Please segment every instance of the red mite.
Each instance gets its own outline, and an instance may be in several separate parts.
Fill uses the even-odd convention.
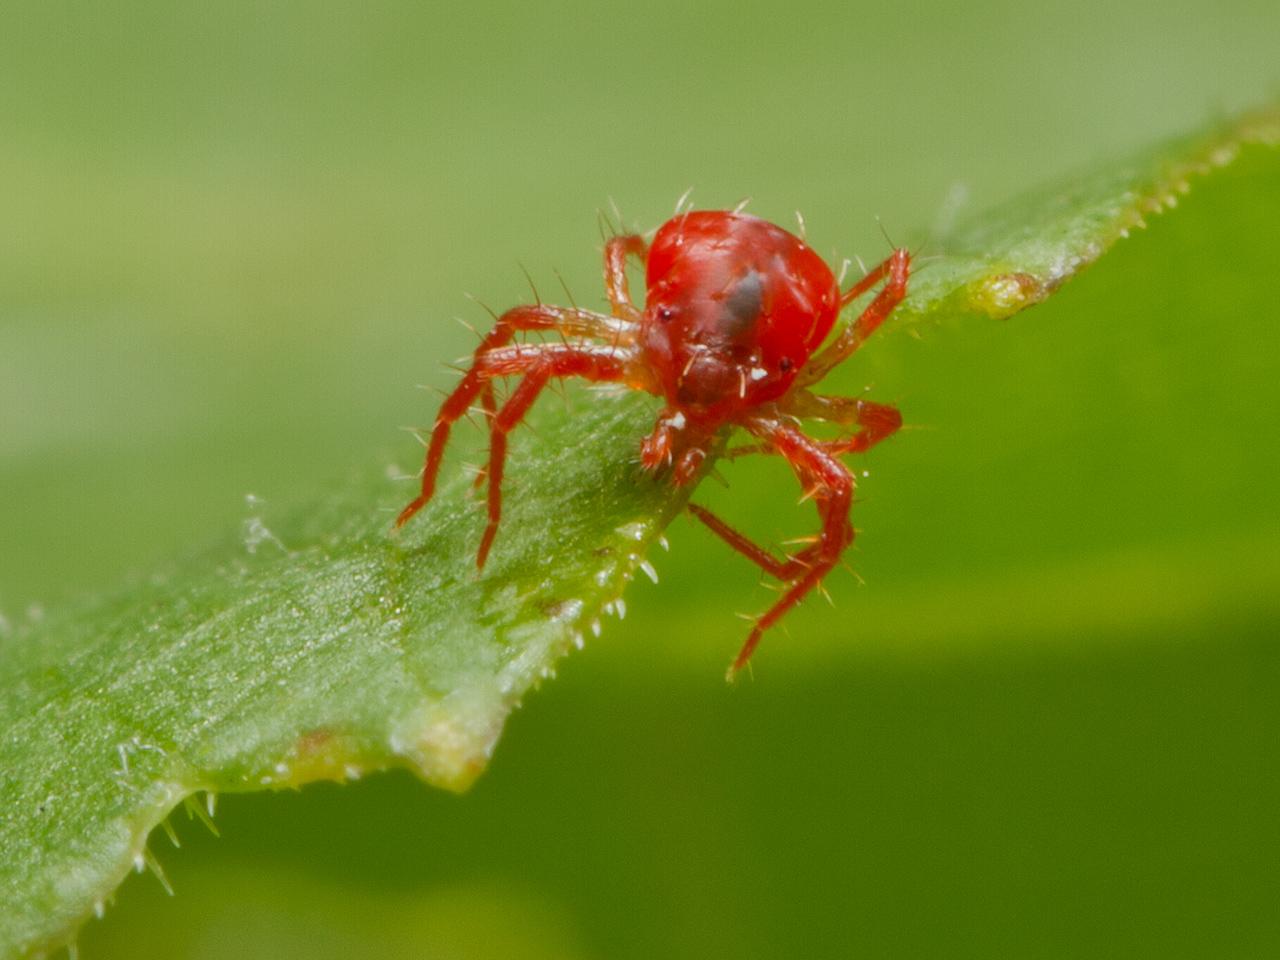
[[[451,427],[478,399],[489,420],[488,523],[477,553],[477,566],[484,566],[499,524],[507,435],[519,424],[550,379],[577,376],[593,381],[615,382],[662,397],[666,403],[651,433],[640,442],[641,460],[647,470],[671,467],[671,481],[680,486],[694,479],[714,442],[731,426],[746,429],[759,443],[739,451],[782,455],[819,512],[822,528],[809,546],[779,560],[697,504],[688,509],[726,543],[787,587],[779,600],[757,620],[729,670],[730,679],[749,659],[763,634],[825,578],[854,537],[849,515],[855,483],[840,455],[864,451],[899,430],[902,416],[895,408],[866,400],[817,394],[809,388],[860,347],[906,295],[911,255],[901,248],[843,292],[828,265],[798,237],[765,220],[737,212],[693,211],[676,215],[658,229],[650,246],[638,235],[614,236],[605,247],[604,275],[611,314],[541,304],[514,307],[501,316],[475,352],[473,363],[438,412],[427,450],[420,494],[400,513],[395,526],[402,526],[431,499]],[[883,281],[883,287],[856,319],[819,351],[842,309]],[[647,269],[644,309],[632,303],[626,271],[627,257],[642,259]],[[847,430],[839,440],[815,440],[796,426],[802,418],[832,422]],[[565,338],[559,343],[512,343],[517,331],[557,331]],[[494,397],[494,378],[523,377],[500,409]]]

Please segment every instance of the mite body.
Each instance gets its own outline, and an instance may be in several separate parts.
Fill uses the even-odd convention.
[[[488,523],[476,557],[482,568],[499,527],[506,439],[550,379],[576,376],[595,381],[616,381],[661,397],[666,403],[649,435],[640,442],[642,464],[650,470],[669,469],[673,484],[692,481],[716,438],[729,427],[745,428],[758,442],[749,451],[784,456],[818,511],[822,527],[811,545],[780,559],[699,506],[688,509],[735,550],[787,585],[782,597],[757,620],[729,670],[730,678],[747,662],[764,632],[822,581],[854,538],[849,516],[855,482],[840,456],[866,449],[898,430],[902,419],[895,408],[861,399],[820,395],[809,388],[859,347],[905,297],[911,256],[901,248],[843,292],[830,268],[802,239],[767,221],[736,211],[689,211],[662,224],[649,245],[639,235],[614,236],[605,248],[605,282],[610,314],[541,304],[515,307],[502,315],[477,349],[472,365],[440,408],[427,449],[420,494],[397,517],[400,527],[431,499],[451,427],[478,400],[489,421]],[[881,289],[854,321],[822,348],[842,309],[881,283]],[[625,265],[629,256],[645,261],[646,293],[643,310],[632,302]],[[834,422],[846,431],[836,440],[811,439],[796,424],[801,418]],[[556,331],[566,339],[559,343],[512,343],[520,331]],[[500,408],[496,402],[492,380],[516,375],[522,378]]]

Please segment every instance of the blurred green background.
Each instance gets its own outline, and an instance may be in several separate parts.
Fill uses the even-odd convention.
[[[1273,493],[1280,457],[1276,161],[1251,154],[1041,306],[1008,322],[889,329],[833,380],[901,405],[911,428],[865,459],[854,578],[844,573],[766,641],[750,679],[729,690],[719,680],[744,631],[732,613],[760,611],[771,598],[749,566],[686,521],[675,524],[659,587],[636,584],[629,609],[513,718],[490,771],[468,797],[448,797],[400,775],[292,794],[221,798],[218,841],[183,823],[181,852],[153,840],[179,894],[170,901],[150,877],[130,879],[107,918],[85,929],[82,957],[1273,956],[1279,949],[1280,522]],[[301,502],[371,462],[412,470],[420,450],[397,426],[430,421],[435,401],[412,386],[451,382],[439,363],[469,351],[472,337],[449,317],[486,322],[465,291],[499,308],[529,298],[522,263],[552,300],[558,271],[581,304],[601,302],[596,210],[615,199],[629,225],[655,227],[689,185],[699,207],[755,198],[751,210],[784,223],[802,209],[814,247],[833,258],[884,253],[877,215],[896,241],[921,242],[961,193],[966,213],[1275,95],[1280,8],[1256,2],[1035,5],[987,1],[965,5],[521,4],[13,4],[0,39],[0,612],[10,622],[120,583],[124,575],[239,526],[249,492],[278,505]],[[697,496],[770,541],[808,532],[813,522],[780,466],[739,463]]]

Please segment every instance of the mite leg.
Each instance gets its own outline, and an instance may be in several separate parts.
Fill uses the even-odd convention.
[[[501,491],[507,447],[507,435],[522,420],[550,377],[550,364],[543,360],[530,368],[502,408],[491,420],[488,472],[488,522],[480,543],[476,559],[477,568],[483,569],[501,518]]]
[[[802,554],[808,567],[791,582],[782,597],[756,622],[728,672],[729,680],[747,663],[764,633],[820,583],[853,539],[853,530],[848,518],[854,487],[852,476],[838,459],[787,421],[776,418],[755,418],[745,424],[751,432],[787,458],[802,483],[811,484],[822,524],[817,542]]]
[[[767,574],[786,583],[795,579],[808,569],[808,564],[804,559],[804,553],[779,560],[768,550],[761,547],[700,505],[689,503],[688,511],[734,550],[753,562]]]
[[[859,348],[862,344],[891,313],[906,295],[910,266],[910,252],[900,247],[841,296],[841,307],[846,306],[883,279],[886,284],[857,319],[844,330],[829,346],[811,358],[797,380],[798,385],[803,386],[816,382]]]
[[[631,255],[642,261],[647,254],[647,245],[641,236],[628,234],[612,237],[607,243],[605,249],[605,267],[604,272],[607,295],[615,317],[637,323],[640,318],[640,311],[632,301],[626,271],[626,258]]]
[[[562,345],[546,345],[527,363],[523,380],[491,421],[488,473],[488,522],[477,553],[477,567],[483,569],[501,519],[502,497],[501,488],[504,472],[508,435],[520,422],[550,379],[554,377],[580,376],[593,381],[620,380],[625,375],[626,367],[618,353],[598,348],[578,348]],[[504,375],[516,372],[516,368],[526,363],[516,350],[490,353],[491,375]],[[503,352],[511,354],[509,358],[500,357]]]
[[[897,432],[902,427],[902,415],[895,407],[863,399],[824,396],[805,393],[801,394],[804,402],[793,402],[789,399],[780,404],[782,411],[797,417],[819,419],[860,428],[848,437],[831,441],[818,441],[823,449],[834,455],[863,452]],[[755,454],[775,455],[778,451],[768,444],[748,444],[728,448],[724,455],[730,459]]]
[[[453,424],[467,412],[477,397],[490,421],[497,408],[489,377],[481,376],[482,358],[507,346],[518,331],[557,331],[570,335],[617,339],[626,344],[631,342],[630,325],[618,319],[583,310],[543,305],[515,307],[503,314],[476,349],[472,365],[443,403],[437,415],[424,460],[420,493],[398,516],[394,526],[401,527],[432,498],[445,447]]]
[[[902,424],[902,415],[895,407],[860,398],[817,395],[804,389],[786,397],[780,407],[783,411],[798,417],[818,419],[857,429],[851,436],[840,440],[822,443],[825,450],[833,454],[854,453],[863,452],[897,432]]]
[[[781,404],[782,411],[795,416],[820,419],[846,426],[858,426],[858,430],[847,438],[834,441],[814,441],[827,453],[834,456],[863,452],[893,434],[901,427],[902,417],[896,408],[864,399],[823,396],[801,391]],[[767,550],[757,545],[701,506],[691,503],[687,509],[732,548],[758,565],[765,573],[784,581],[792,580],[811,567],[809,555],[820,548],[817,544],[780,561]],[[772,444],[764,443],[731,448],[726,455],[734,457],[750,454],[775,454],[779,452]],[[806,489],[821,489],[821,485],[802,477]]]
[[[498,318],[493,328],[482,340],[475,352],[476,356],[509,343],[518,331],[556,331],[563,335],[598,338],[616,344],[629,344],[634,340],[630,322],[622,318],[608,316],[576,308],[567,308],[538,304],[512,308]],[[485,383],[480,392],[481,407],[487,419],[491,420],[496,410],[496,401],[491,383]],[[477,476],[476,486],[483,482],[483,472]]]
[[[561,344],[550,344],[540,351],[527,367],[525,377],[493,418],[489,431],[489,522],[476,554],[476,567],[483,569],[502,517],[502,478],[507,459],[507,435],[520,423],[549,380],[556,376],[582,376],[590,380],[621,380],[626,368],[615,353],[602,351],[598,348],[565,347]],[[495,356],[493,370],[505,372],[514,372],[502,365],[502,358]],[[518,358],[509,362],[521,364]]]
[[[479,376],[477,366],[473,365],[443,403],[437,414],[425,457],[419,495],[402,510],[395,522],[395,527],[400,528],[431,500],[434,494],[436,482],[444,451],[453,424],[467,412],[478,394],[490,388],[488,382]],[[491,397],[485,401],[486,408],[493,406]]]

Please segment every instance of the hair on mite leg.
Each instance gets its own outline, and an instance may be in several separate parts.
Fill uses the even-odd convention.
[[[413,426],[402,426],[399,429],[412,435],[424,448],[428,446],[428,440],[424,433],[424,428]]]
[[[479,332],[477,328],[460,316],[454,316],[452,319],[464,328],[469,331],[477,337],[477,339],[483,340],[484,335]]]
[[[580,309],[576,300],[572,294],[564,277],[558,268],[553,268],[553,272],[560,284],[571,306],[575,310]]]
[[[619,231],[603,208],[597,208],[597,225],[601,240],[606,243],[611,239],[619,235]]]
[[[566,410],[572,411],[572,405],[569,392],[567,386],[563,380],[557,379],[548,384],[547,389],[549,389],[559,397],[563,403]],[[537,431],[533,430],[536,436]]]
[[[912,264],[913,268],[912,270],[913,276],[926,271],[938,263],[943,262],[949,259],[948,255],[940,253],[934,254],[918,259],[913,255]]]
[[[796,502],[798,505],[802,505],[810,500],[815,498],[824,489],[820,483],[806,488]]]
[[[855,580],[859,586],[866,586],[866,581],[848,561],[841,561],[841,567],[849,573]]]
[[[927,234],[915,249],[911,249],[911,254],[913,265],[918,269],[920,265],[930,259],[923,257],[924,253],[935,240],[932,234]]]
[[[836,605],[831,595],[823,581],[819,581],[814,588],[827,602],[834,609]]]
[[[890,236],[880,216],[876,215],[874,219],[883,238],[892,250],[898,249],[897,245]]]
[[[536,306],[542,306],[542,301],[535,283],[528,269],[523,263],[518,261],[518,265],[528,284]]]
[[[492,320],[496,323],[499,319],[499,315],[486,303],[471,293],[464,293],[465,297],[479,306],[488,313]]]
[[[705,469],[704,475],[706,478],[714,480],[726,489],[730,489],[730,484],[728,480],[717,468],[714,464]]]

